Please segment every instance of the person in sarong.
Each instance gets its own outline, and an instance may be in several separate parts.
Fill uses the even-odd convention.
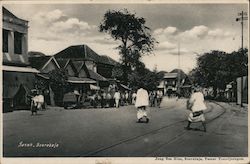
[[[146,90],[142,88],[141,88],[137,90],[135,105],[135,106],[137,109],[137,121],[138,123],[142,122],[142,119],[145,118],[146,118],[146,123],[150,122],[149,121],[149,119],[147,113],[147,107],[149,104],[149,96],[147,90]]]
[[[191,123],[200,122],[202,123],[204,130],[204,132],[206,132],[206,128],[204,112],[207,108],[204,101],[204,96],[202,92],[201,93],[201,88],[197,87],[195,89],[194,87],[194,92],[191,96],[187,103],[187,109],[188,107],[191,111],[191,112],[188,117],[188,123],[187,127],[184,128],[188,130],[192,128],[190,128]]]

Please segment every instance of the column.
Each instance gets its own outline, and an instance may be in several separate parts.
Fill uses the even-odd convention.
[[[14,31],[9,31],[8,34],[8,54],[10,55],[14,55]]]

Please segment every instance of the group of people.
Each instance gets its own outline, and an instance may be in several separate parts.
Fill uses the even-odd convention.
[[[150,122],[149,121],[148,111],[147,107],[149,106],[153,107],[154,105],[159,107],[163,97],[162,91],[153,91],[148,94],[148,91],[142,87],[135,92],[130,92],[126,91],[121,93],[118,89],[112,94],[109,92],[96,92],[93,97],[93,106],[96,107],[99,100],[102,107],[114,107],[119,108],[120,105],[128,105],[133,104],[137,109],[137,123],[143,122],[144,118],[146,123]],[[204,96],[202,92],[200,87],[195,87],[192,94],[190,98],[187,102],[187,109],[191,111],[188,117],[188,123],[185,129],[190,130],[191,128],[191,124],[197,122],[201,122],[203,126],[205,132],[206,132],[206,128],[204,112],[207,108],[204,102]],[[31,115],[36,114],[38,110],[41,110],[44,104],[44,97],[41,91],[36,90],[31,97]]]
[[[134,99],[133,96],[134,93],[130,92],[131,91],[126,91],[122,92],[118,90],[115,90],[115,92],[95,91],[97,92],[92,96],[91,97],[91,103],[95,109],[100,103],[100,105],[102,108],[109,107],[113,107],[120,108],[118,107],[123,106],[133,104]]]
[[[151,91],[149,94],[149,103],[150,107],[160,107],[161,102],[163,97],[163,91],[159,90],[155,91]]]
[[[42,93],[42,91],[37,90],[33,91],[33,92],[31,96],[31,108],[30,106],[31,110],[31,115],[37,114],[38,109],[39,110],[43,110],[41,109],[44,108],[45,103],[44,101],[44,97]]]

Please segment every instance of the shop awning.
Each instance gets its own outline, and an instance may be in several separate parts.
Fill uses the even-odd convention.
[[[108,81],[106,78],[99,74],[91,70],[87,70],[89,71],[90,78],[98,81]]]
[[[100,90],[100,87],[92,84],[90,84],[90,89],[93,90]]]
[[[23,72],[34,73],[38,73],[41,71],[36,70],[38,69],[28,67],[24,67],[10,66],[3,65],[2,68],[2,70],[6,71],[17,72]]]
[[[44,74],[37,74],[37,76],[41,77],[47,80],[49,80],[50,79],[48,75]]]
[[[126,86],[127,85],[120,84],[121,87],[127,90],[131,90],[132,89]]]
[[[84,78],[74,77],[68,77],[68,82],[72,83],[81,84],[95,84],[96,82],[97,81],[88,78]]]

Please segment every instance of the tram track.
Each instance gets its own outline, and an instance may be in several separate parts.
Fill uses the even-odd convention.
[[[140,138],[143,137],[150,135],[154,135],[155,133],[159,133],[160,131],[165,130],[172,127],[185,122],[188,120],[184,119],[186,120],[177,121],[173,123],[166,125],[156,129],[151,130],[145,133],[127,138],[117,142],[110,145],[104,146],[90,152],[82,156],[86,157],[97,156],[98,156],[97,154],[108,150],[120,145],[127,143]],[[177,140],[182,136],[188,132],[185,130],[184,130],[179,133],[166,142],[165,142],[155,149],[154,149],[148,153],[147,152],[147,156],[149,156],[154,152],[161,148],[162,147],[167,145]],[[207,124],[217,119],[223,115],[226,111],[226,109],[215,101],[209,101],[221,107],[219,108],[223,110],[222,111],[218,113],[215,117],[211,118],[205,122],[207,122]],[[214,108],[210,103],[210,107],[209,109],[205,114],[212,112],[214,109]]]
[[[166,142],[162,144],[158,147],[155,149],[153,149],[149,154],[148,152],[146,156],[150,157],[151,155],[152,157],[152,154],[161,148],[168,145],[181,138],[181,136],[182,136],[188,132],[187,130],[183,130],[183,131],[172,138]],[[223,110],[221,112],[214,117],[209,119],[209,120],[206,121],[206,124],[208,124],[222,116],[226,111],[226,110],[223,106],[218,103],[214,101],[210,101],[217,105],[221,107],[220,108]],[[201,126],[202,125],[198,126],[201,127]]]

